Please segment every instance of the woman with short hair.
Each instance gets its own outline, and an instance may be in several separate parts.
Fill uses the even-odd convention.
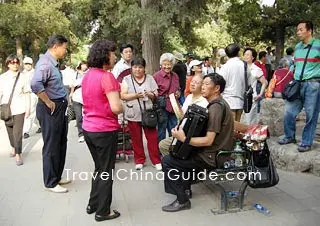
[[[143,127],[141,123],[142,119],[142,111],[146,109],[151,109],[158,94],[157,90],[158,86],[152,76],[145,74],[146,61],[142,58],[136,58],[131,62],[132,74],[125,77],[124,78],[121,85],[121,96],[122,100],[126,101],[125,116],[126,120],[128,120],[128,125],[133,147],[134,153],[135,168],[140,171],[143,167],[146,159],[143,146],[142,128],[147,140],[147,144],[150,160],[154,167],[158,170],[162,170],[158,144],[157,132],[157,128],[149,128]]]
[[[30,114],[30,97],[31,89],[29,81],[29,77],[22,73],[20,75],[19,69],[20,63],[19,59],[16,55],[12,54],[7,57],[6,61],[6,65],[9,70],[1,75],[0,76],[0,105],[9,104],[11,93],[12,95],[10,106],[12,116],[12,120],[7,121],[5,122],[6,128],[9,138],[12,149],[10,153],[10,157],[16,157],[16,165],[18,166],[23,165],[22,154],[22,139],[24,120],[25,117],[28,118]]]
[[[90,50],[88,57],[88,63],[89,69],[82,81],[83,113],[84,111],[83,124],[83,132],[86,143],[91,153],[95,166],[94,177],[92,180],[92,185],[89,202],[86,210],[88,214],[96,212],[95,221],[101,221],[113,219],[119,217],[120,213],[116,210],[110,211],[110,207],[112,200],[112,191],[113,181],[111,176],[115,166],[118,131],[120,128],[117,115],[123,111],[120,99],[120,84],[114,77],[112,73],[107,71],[112,69],[114,65],[116,57],[115,55],[116,47],[114,43],[103,39],[95,41]],[[110,176],[106,178],[102,176],[106,173]]]
[[[166,129],[168,132],[169,136],[171,136],[171,131],[177,124],[177,119],[175,115],[171,104],[169,99],[169,95],[173,93],[175,94],[176,98],[180,98],[179,76],[171,70],[175,62],[175,58],[173,54],[169,53],[165,53],[161,55],[160,60],[161,70],[160,70],[154,74],[154,78],[158,86],[158,106],[161,110],[161,117],[158,123],[158,142],[166,138]]]

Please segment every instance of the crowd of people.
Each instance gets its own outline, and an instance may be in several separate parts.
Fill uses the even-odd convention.
[[[146,61],[142,58],[134,56],[134,47],[128,43],[120,46],[121,59],[116,63],[116,46],[113,42],[103,39],[95,41],[90,49],[87,61],[80,61],[76,68],[77,72],[70,75],[68,67],[63,69],[57,60],[65,58],[68,40],[59,34],[50,37],[47,44],[47,52],[41,56],[33,69],[33,60],[29,57],[23,58],[24,71],[19,70],[20,60],[16,55],[10,55],[5,62],[9,70],[0,76],[0,95],[1,105],[10,103],[12,120],[5,122],[12,149],[9,156],[16,157],[17,166],[22,165],[22,137],[28,139],[32,125],[37,119],[39,123],[37,132],[41,132],[44,144],[42,151],[44,187],[50,192],[63,193],[68,191],[63,185],[72,182],[62,177],[65,162],[67,147],[68,121],[66,114],[68,106],[72,103],[75,112],[79,141],[87,144],[94,163],[94,171],[99,176],[93,177],[89,201],[86,210],[88,214],[95,213],[96,221],[110,220],[120,216],[119,211],[110,211],[113,181],[111,177],[104,181],[99,175],[105,172],[111,174],[116,162],[117,135],[120,128],[119,119],[128,121],[128,125],[134,153],[135,170],[141,170],[145,165],[146,159],[143,143],[143,132],[146,137],[149,157],[153,166],[165,174],[164,184],[166,192],[177,196],[171,204],[162,207],[162,211],[173,212],[191,208],[191,181],[182,180],[181,173],[216,168],[215,153],[221,149],[229,150],[233,148],[233,136],[239,122],[249,125],[259,123],[260,103],[263,98],[282,98],[282,92],[286,84],[292,80],[302,80],[301,85],[300,98],[292,102],[286,100],[284,120],[285,137],[279,140],[279,144],[295,143],[295,117],[303,109],[307,112],[306,124],[298,151],[303,152],[311,150],[320,109],[320,40],[313,38],[313,24],[309,21],[301,21],[297,28],[297,34],[300,40],[295,49],[287,48],[287,56],[280,60],[278,69],[271,65],[273,61],[271,48],[258,53],[254,48],[248,47],[244,49],[242,59],[240,46],[234,43],[227,46],[224,50],[219,52],[219,64],[213,67],[211,58],[207,57],[202,60],[196,60],[192,54],[186,54],[186,63],[183,63],[183,56],[179,53],[164,53],[159,57],[160,69],[152,75],[145,73]],[[182,105],[181,114],[185,113],[190,105],[195,104],[208,109],[208,121],[205,136],[188,139],[182,128],[177,127],[177,114],[169,97],[173,97]],[[199,148],[199,152],[184,160],[174,158],[168,151],[173,138]],[[152,109],[157,105],[157,126],[146,126],[142,123],[146,110]],[[250,112],[243,113],[244,97],[246,83],[253,89],[253,103]],[[171,169],[176,169],[173,176]],[[171,180],[177,176],[179,180]]]

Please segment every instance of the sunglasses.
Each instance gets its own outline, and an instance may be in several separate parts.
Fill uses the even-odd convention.
[[[11,64],[17,64],[21,63],[17,60],[12,60],[8,62]]]

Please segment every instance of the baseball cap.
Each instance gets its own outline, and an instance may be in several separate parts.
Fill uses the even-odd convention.
[[[193,60],[189,63],[189,67],[192,68],[192,67],[197,65],[201,65],[203,62],[199,60]]]
[[[33,62],[32,58],[28,57],[26,57],[23,59],[23,63],[26,64],[33,64]]]
[[[184,55],[178,52],[174,51],[173,54],[176,60],[183,61],[184,60],[183,56]]]

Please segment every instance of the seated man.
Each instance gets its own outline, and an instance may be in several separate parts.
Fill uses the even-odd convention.
[[[213,104],[209,106],[209,116],[206,136],[202,137],[192,137],[189,142],[192,146],[199,147],[199,151],[194,153],[187,160],[182,160],[175,158],[170,155],[165,156],[162,161],[162,166],[164,173],[164,183],[166,192],[177,196],[176,200],[170,204],[162,207],[162,210],[168,212],[174,212],[186,209],[190,209],[191,205],[188,194],[184,191],[190,188],[191,182],[188,178],[188,175],[192,176],[205,169],[211,170],[216,168],[215,156],[217,151],[222,149],[227,150],[231,150],[233,147],[234,123],[232,113],[229,106],[226,101],[223,100],[221,94],[224,90],[226,83],[222,76],[215,73],[212,73],[205,76],[202,86],[202,95],[207,99],[209,103],[213,101],[220,101],[222,105],[218,104]],[[172,131],[173,137],[177,138],[180,142],[185,142],[186,136],[183,130],[175,128]]]
[[[182,107],[182,110],[183,114],[186,112],[188,107],[192,104],[196,104],[202,107],[206,108],[208,104],[208,103],[207,99],[202,96],[201,92],[201,88],[203,80],[203,76],[198,74],[199,75],[194,75],[190,84],[190,90],[191,94],[188,95]],[[173,137],[169,137],[165,139],[160,141],[159,146],[160,152],[163,154],[161,155],[165,155],[169,154],[169,151],[168,151],[173,139]]]

